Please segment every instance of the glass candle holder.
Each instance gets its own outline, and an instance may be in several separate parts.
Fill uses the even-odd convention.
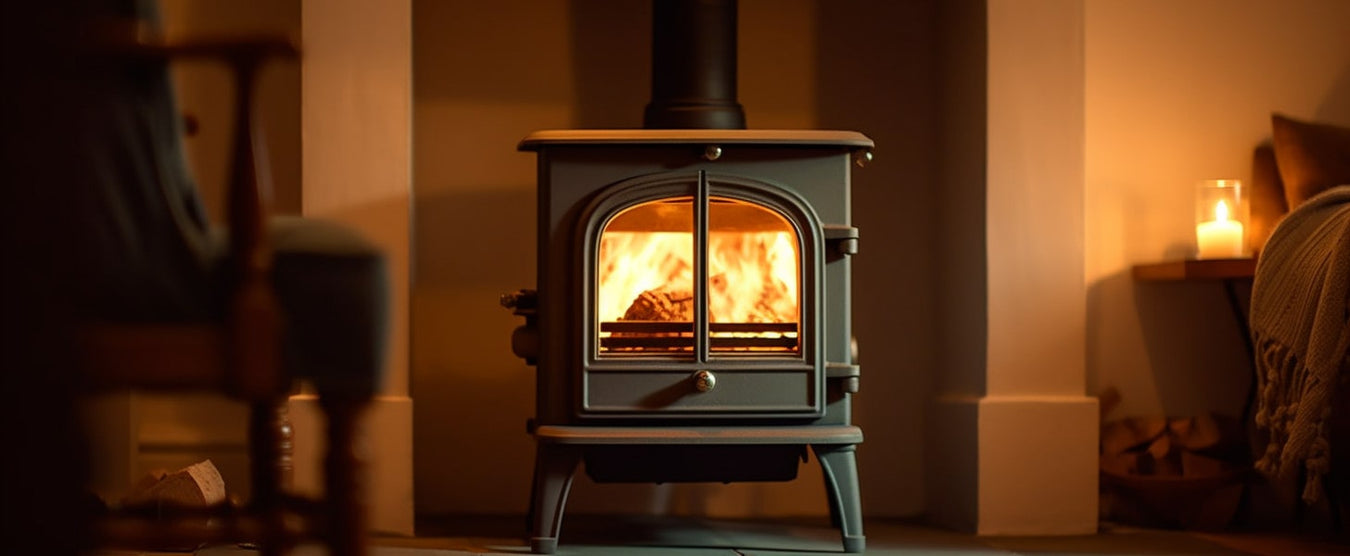
[[[1247,256],[1245,236],[1249,211],[1247,195],[1240,180],[1231,179],[1203,180],[1196,187],[1195,221],[1197,252],[1197,259],[1241,258]]]

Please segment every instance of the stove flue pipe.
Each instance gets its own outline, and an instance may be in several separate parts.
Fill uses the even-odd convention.
[[[742,129],[746,127],[744,110],[737,100],[737,0],[653,0],[652,79],[652,99],[644,111],[644,127],[651,129]]]

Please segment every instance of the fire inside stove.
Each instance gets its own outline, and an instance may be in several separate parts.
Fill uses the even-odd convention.
[[[693,197],[677,197],[639,204],[618,213],[605,224],[599,244],[596,277],[596,314],[599,321],[599,351],[601,355],[694,354],[701,324],[707,322],[707,351],[723,355],[794,354],[800,351],[801,293],[800,237],[792,223],[777,211],[749,202],[715,196],[709,198],[706,227],[697,224]]]

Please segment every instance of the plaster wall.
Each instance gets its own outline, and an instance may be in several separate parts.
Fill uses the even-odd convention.
[[[410,371],[410,312],[413,180],[412,169],[412,8],[410,0],[303,0],[301,13],[303,46],[301,119],[303,178],[302,212],[305,216],[339,222],[362,234],[384,252],[388,277],[388,333],[382,384],[359,425],[356,450],[367,458],[369,472],[365,484],[370,526],[373,530],[404,535],[413,534],[413,402],[409,395]],[[321,489],[320,447],[324,445],[315,400],[308,396],[292,396],[290,406],[295,424],[295,482],[298,488]]]
[[[1277,111],[1295,117],[1350,125],[1350,37],[1344,23],[1350,20],[1350,3],[1334,0],[1101,0],[1085,2],[1086,74],[1085,131],[1085,279],[1088,308],[1086,358],[1089,393],[1112,387],[1122,392],[1122,404],[1110,417],[1153,414],[1189,415],[1211,411],[1239,415],[1250,375],[1240,337],[1219,284],[1136,284],[1129,277],[1131,265],[1188,257],[1194,247],[1193,187],[1199,180],[1230,177],[1250,179],[1252,149],[1270,137],[1270,114]]]
[[[496,304],[498,295],[535,284],[535,155],[514,151],[519,139],[538,129],[638,127],[649,95],[649,3],[618,0],[443,2],[414,1],[416,234],[413,317],[413,392],[416,399],[416,474],[418,510],[424,514],[525,512],[534,450],[523,424],[533,414],[534,370],[510,354],[509,335],[520,320]],[[863,252],[854,260],[855,330],[860,339],[864,376],[854,415],[868,437],[859,451],[865,512],[872,515],[914,515],[923,510],[922,451],[923,409],[933,365],[931,238],[934,145],[928,138],[935,118],[929,2],[837,2],[744,0],[740,2],[739,96],[751,128],[832,128],[861,130],[878,141],[877,161],[854,172],[854,223],[863,229]],[[736,516],[773,515],[823,515],[827,506],[817,464],[812,460],[794,482],[721,485],[595,485],[579,475],[568,504],[568,513],[628,512]]]
[[[1097,530],[1096,400],[1085,397],[1083,360],[1084,300],[1082,281],[1083,36],[1081,0],[989,0],[948,5],[944,14],[944,145],[964,146],[944,155],[943,228],[954,233],[943,238],[942,274],[964,277],[950,286],[973,296],[967,300],[948,290],[939,309],[943,322],[968,326],[944,326],[944,371],[956,376],[942,380],[932,414],[929,509],[936,520],[957,529],[988,535],[1086,534]]]

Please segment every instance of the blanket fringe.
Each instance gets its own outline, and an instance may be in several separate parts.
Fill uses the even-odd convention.
[[[1256,355],[1261,363],[1258,367],[1267,371],[1258,375],[1259,401],[1255,421],[1258,428],[1267,431],[1269,439],[1263,455],[1254,465],[1257,470],[1271,478],[1288,479],[1302,467],[1307,472],[1301,497],[1306,503],[1313,504],[1320,500],[1323,476],[1330,470],[1330,451],[1324,425],[1330,414],[1329,396],[1332,386],[1311,375],[1292,350],[1258,334],[1255,339]],[[1323,406],[1310,423],[1299,423],[1300,403],[1317,403],[1319,400]]]

